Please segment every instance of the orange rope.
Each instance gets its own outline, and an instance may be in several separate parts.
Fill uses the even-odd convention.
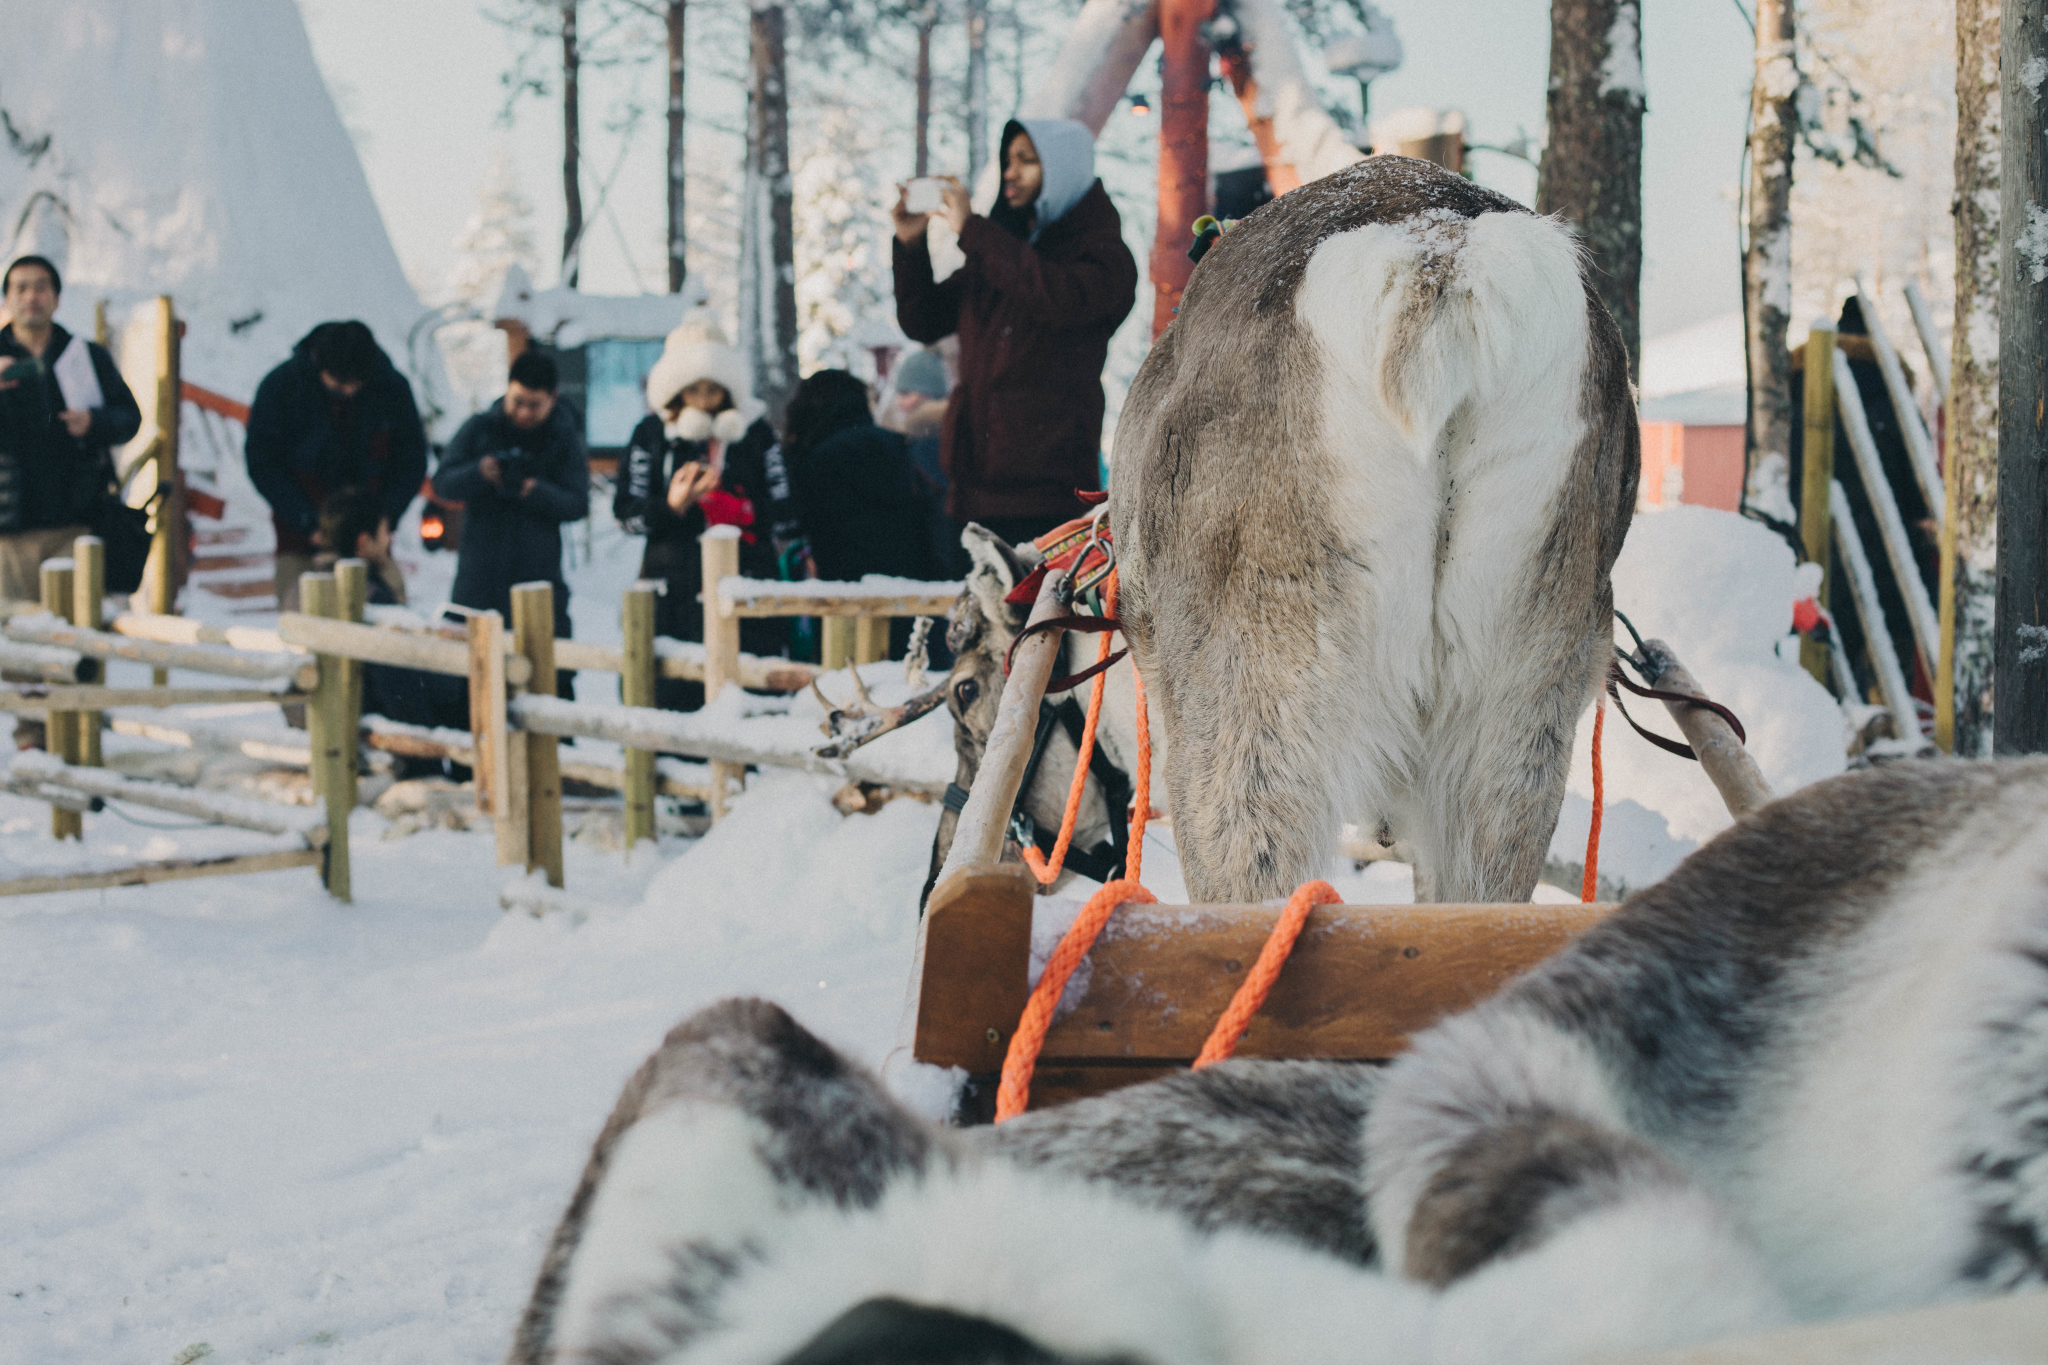
[[[1107,672],[1097,674],[1094,680],[1075,767],[1058,836],[1050,858],[1043,857],[1035,845],[1026,843],[1022,849],[1022,856],[1041,886],[1049,886],[1059,875],[1070,847],[1089,772],[1106,683]],[[1100,636],[1097,663],[1105,662],[1109,656],[1112,636],[1109,632]]]
[[[1604,812],[1603,741],[1605,702],[1604,694],[1597,694],[1596,711],[1591,750],[1592,794],[1592,809],[1582,885],[1582,902],[1591,903],[1597,899],[1598,883],[1598,858]]]
[[[1136,704],[1137,756],[1137,771],[1134,777],[1134,798],[1127,831],[1126,878],[1134,883],[1141,879],[1143,844],[1146,826],[1151,815],[1150,784],[1152,757],[1147,706],[1142,677],[1132,659],[1131,665]]]
[[[1292,895],[1247,977],[1217,1021],[1192,1067],[1198,1070],[1229,1058],[1267,997],[1294,946],[1313,906],[1341,903],[1341,896],[1324,880],[1303,883]]]
[[[1120,879],[1105,885],[1088,901],[1053,952],[1022,1013],[1006,1054],[998,1090],[995,1122],[1000,1123],[1023,1113],[1028,1106],[1031,1079],[1054,1013],[1069,978],[1088,953],[1116,906],[1129,902],[1152,903],[1157,897],[1132,880]]]

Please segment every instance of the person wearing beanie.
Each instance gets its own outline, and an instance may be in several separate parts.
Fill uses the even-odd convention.
[[[957,379],[941,430],[942,459],[949,484],[947,510],[957,526],[975,520],[1014,545],[1087,511],[1074,492],[1099,488],[1099,458],[1105,399],[1100,380],[1111,337],[1135,304],[1137,265],[1122,237],[1120,217],[1093,171],[1093,135],[1071,119],[1010,120],[1001,139],[1002,189],[987,215],[972,213],[964,186],[948,181],[940,213],[958,233],[966,264],[943,282],[935,280],[926,235],[930,214],[912,214],[902,193],[894,209],[894,281],[898,323],[909,337],[929,345],[956,333],[959,339]]]
[[[938,578],[965,577],[965,551],[945,510],[948,483],[942,463],[941,432],[951,386],[944,357],[934,349],[920,349],[901,358],[891,377],[892,396],[877,424],[902,435],[908,440],[908,453],[922,483],[928,491],[929,521],[927,533],[932,546],[931,571]]]
[[[793,500],[776,433],[754,404],[745,358],[726,338],[707,308],[693,310],[669,336],[645,383],[650,414],[635,427],[629,441],[614,500],[614,516],[629,533],[647,537],[639,576],[667,584],[656,606],[656,633],[693,642],[703,640],[702,571],[699,537],[711,525],[735,525],[741,530],[740,572],[751,578],[783,578],[781,556],[801,553]],[[783,653],[788,633],[782,620],[755,618],[741,622],[742,651],[771,657]],[[690,711],[703,705],[702,683],[664,678],[657,683],[660,706]]]

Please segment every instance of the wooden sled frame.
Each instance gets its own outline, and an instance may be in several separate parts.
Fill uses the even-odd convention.
[[[1315,908],[1271,995],[1236,1049],[1241,1057],[1382,1061],[1402,1051],[1410,1035],[1485,998],[1617,909],[1617,904],[1515,904],[1334,905]],[[1059,646],[1057,632],[1028,636],[1018,648],[979,772],[920,929],[913,1056],[982,1077],[1000,1070],[1027,996],[1035,878],[1022,863],[1004,860],[1004,833],[1029,751],[1032,727]],[[1126,904],[1116,911],[1090,954],[1083,998],[1050,1026],[1037,1067],[1031,1107],[1044,1107],[1151,1079],[1190,1065],[1281,914],[1279,906]],[[1737,816],[1770,799],[1760,773],[1724,720],[1703,708],[1665,703]],[[1674,694],[1704,695],[1668,651],[1655,642],[1656,685]],[[1030,618],[1032,623],[1065,613],[1064,571],[1047,574]]]

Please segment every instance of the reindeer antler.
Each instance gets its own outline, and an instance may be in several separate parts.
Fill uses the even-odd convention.
[[[824,758],[844,758],[854,750],[889,732],[913,722],[944,704],[947,692],[947,681],[942,681],[895,707],[869,709],[851,717],[844,711],[832,710],[824,729],[833,738],[827,743],[814,748],[813,753]]]

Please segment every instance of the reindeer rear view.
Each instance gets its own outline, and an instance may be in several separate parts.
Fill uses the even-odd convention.
[[[1511,901],[1532,893],[1560,808],[1575,725],[1608,666],[1612,625],[1611,571],[1635,505],[1640,443],[1621,336],[1586,284],[1580,254],[1567,228],[1425,162],[1378,156],[1269,203],[1220,238],[1195,272],[1177,318],[1143,365],[1119,421],[1110,509],[1119,554],[1120,616],[1166,731],[1165,780],[1190,895],[1204,902],[1273,898],[1318,872],[1346,819],[1407,850],[1420,900]]]

